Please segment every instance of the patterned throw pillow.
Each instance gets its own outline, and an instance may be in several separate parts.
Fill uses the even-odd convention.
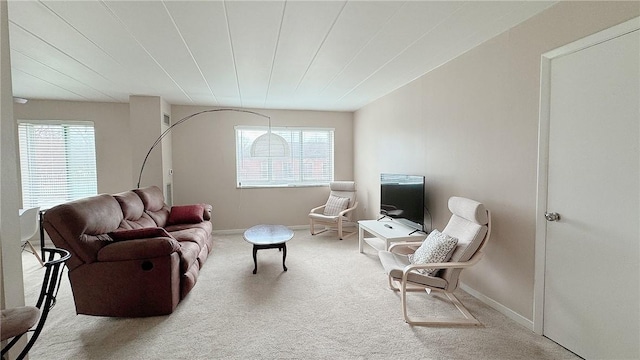
[[[412,264],[416,264],[439,263],[448,261],[452,255],[453,249],[457,246],[458,239],[442,233],[437,230],[433,230],[424,241],[420,247],[414,253],[409,255],[409,259]],[[433,276],[439,269],[419,269],[417,271],[423,274]]]
[[[339,214],[339,213],[347,208],[349,202],[349,198],[345,198],[339,197],[332,195],[331,194],[325,206],[324,211],[324,215],[331,216],[335,216]]]

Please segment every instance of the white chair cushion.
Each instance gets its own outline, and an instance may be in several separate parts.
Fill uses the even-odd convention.
[[[321,223],[337,223],[339,219],[343,218],[342,219],[343,221],[347,221],[348,219],[343,216],[342,217],[338,216],[328,216],[321,213],[309,213],[309,218],[313,219]]]
[[[386,273],[394,279],[401,279],[403,275],[403,270],[410,262],[408,256],[387,251],[380,251],[378,254],[382,265]],[[429,287],[442,289],[446,288],[448,284],[447,281],[439,277],[433,277],[419,274],[415,272],[409,272],[407,278],[408,281],[414,283],[424,285]]]
[[[0,328],[1,339],[2,341],[24,333],[36,324],[40,316],[40,311],[37,307],[31,306],[16,307],[18,308],[3,309],[0,316],[2,325]]]
[[[480,225],[486,225],[488,222],[488,215],[485,207],[483,204],[476,201],[465,198],[459,197],[451,197],[448,201],[448,206],[452,214],[456,215],[463,218]]]
[[[355,182],[351,181],[335,181],[330,183],[330,190],[333,191],[344,191],[355,192],[356,190],[356,186]]]
[[[449,260],[454,249],[458,243],[458,239],[442,233],[437,230],[433,230],[423,242],[421,246],[414,253],[409,255],[410,263],[417,264],[438,263],[445,262]],[[419,272],[426,275],[434,275],[440,269],[418,269]]]
[[[349,198],[338,197],[333,195],[330,195],[325,206],[323,214],[329,216],[337,216],[339,213],[347,208],[349,204]]]

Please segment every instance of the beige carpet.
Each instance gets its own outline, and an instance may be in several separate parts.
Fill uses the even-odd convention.
[[[485,326],[478,328],[437,328],[409,327],[402,319],[398,295],[388,289],[385,275],[372,248],[367,247],[364,254],[358,253],[357,235],[340,242],[332,232],[311,237],[306,230],[299,230],[288,244],[287,272],[282,272],[281,255],[276,248],[258,251],[258,274],[252,275],[251,245],[245,242],[240,235],[216,235],[215,248],[201,272],[195,287],[170,316],[131,319],[94,317],[76,314],[66,273],[56,306],[52,311],[41,336],[30,353],[30,359],[352,359],[577,359],[574,355],[551,341],[517,324],[460,290],[457,294]],[[426,313],[455,315],[456,310],[436,297],[415,293],[409,298],[413,309]],[[27,302],[34,303],[43,272],[32,255],[23,253]]]

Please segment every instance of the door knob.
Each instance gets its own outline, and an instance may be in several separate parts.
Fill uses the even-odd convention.
[[[547,221],[558,221],[560,220],[560,216],[559,214],[554,212],[550,213],[546,211],[544,215]]]

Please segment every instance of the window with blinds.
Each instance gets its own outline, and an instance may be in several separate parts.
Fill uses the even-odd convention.
[[[268,127],[236,126],[236,153],[237,187],[273,187],[326,185],[334,179],[334,129],[328,128],[271,128],[272,137],[268,136]]]
[[[69,122],[51,121],[19,121],[18,125],[23,201],[23,208],[27,208],[39,206],[44,209],[69,201],[97,194],[97,178],[94,127],[92,122],[78,121]]]

